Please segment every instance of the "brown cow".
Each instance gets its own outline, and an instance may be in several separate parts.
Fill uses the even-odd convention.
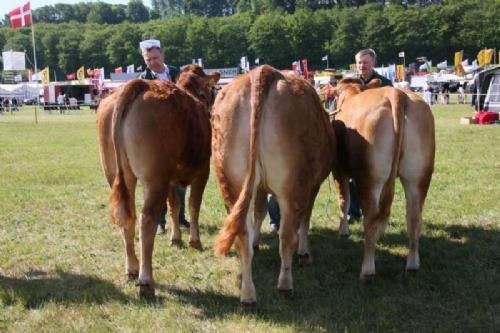
[[[113,146],[114,161],[116,168],[110,198],[114,222],[122,229],[127,254],[126,269],[129,275],[139,275],[140,296],[154,296],[154,283],[152,271],[152,253],[157,224],[168,194],[178,182],[184,186],[191,184],[190,206],[191,228],[190,246],[201,248],[199,237],[198,218],[202,195],[209,175],[210,145],[211,133],[208,109],[212,102],[211,86],[217,82],[220,76],[217,72],[206,76],[198,65],[188,65],[182,70],[176,85],[169,81],[159,81],[133,80],[126,84],[116,97],[110,97],[105,103],[115,104],[114,110],[104,104],[100,109],[103,121],[112,116],[111,134]],[[135,252],[134,245],[135,223],[135,188],[138,179],[144,187],[144,206],[141,216],[141,254],[140,267]],[[172,206],[171,215],[180,240],[178,217],[179,204],[175,195],[170,195],[169,200]],[[109,138],[100,132],[99,137],[101,156],[106,155],[102,162],[109,161]],[[98,123],[98,131],[109,131],[109,122]],[[106,174],[109,182],[111,175]]]
[[[281,290],[292,290],[292,256],[297,249],[299,257],[305,261],[311,260],[307,234],[313,204],[322,181],[327,177],[334,158],[335,138],[327,116],[313,87],[305,80],[286,76],[269,66],[263,65],[238,78],[219,92],[212,113],[213,136],[212,141],[213,163],[226,206],[231,211],[214,245],[215,255],[227,255],[234,241],[241,263],[241,291],[240,300],[243,305],[252,305],[256,303],[256,295],[251,266],[253,254],[253,246],[257,245],[262,220],[266,213],[265,197],[267,193],[273,193],[279,204],[281,212],[281,223],[279,232],[280,244],[281,268],[277,287]],[[254,210],[256,217],[254,226],[250,218]]]
[[[338,168],[333,172],[338,189],[341,221],[340,235],[348,235],[347,212],[350,201],[348,179],[353,178],[356,184],[361,208],[363,212],[365,233],[364,256],[361,272],[361,278],[375,274],[375,246],[389,219],[391,206],[394,195],[395,180],[399,176],[405,192],[407,213],[407,226],[409,234],[409,252],[406,266],[406,270],[419,270],[418,240],[420,236],[423,204],[428,190],[433,172],[435,149],[434,119],[429,106],[415,94],[390,87],[364,90],[361,81],[356,79],[344,79],[335,87],[338,98],[338,111],[333,122],[338,144]]]

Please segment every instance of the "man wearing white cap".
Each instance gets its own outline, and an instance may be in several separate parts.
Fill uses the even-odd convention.
[[[153,80],[157,79],[162,80],[167,80],[175,82],[179,74],[179,69],[176,67],[168,65],[164,63],[164,54],[160,47],[161,45],[159,40],[151,39],[140,42],[140,47],[146,66],[146,70],[140,74],[139,78],[149,80]],[[180,200],[181,205],[179,215],[179,221],[180,225],[189,228],[190,224],[185,217],[185,188],[177,184],[176,189],[176,193]],[[165,233],[166,217],[165,219],[166,212],[166,205],[164,210],[161,214],[160,220],[158,225],[157,234],[161,234]]]
[[[142,73],[139,78],[151,80],[156,79],[160,79],[167,80],[175,82],[179,73],[179,69],[176,67],[168,65],[164,63],[164,54],[160,47],[161,45],[159,40],[151,39],[140,42],[140,47],[147,69]]]

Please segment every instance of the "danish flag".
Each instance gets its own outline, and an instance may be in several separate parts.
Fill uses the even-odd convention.
[[[24,5],[16,8],[9,12],[10,19],[10,23],[12,28],[18,28],[31,25],[31,15],[30,2],[28,2]]]

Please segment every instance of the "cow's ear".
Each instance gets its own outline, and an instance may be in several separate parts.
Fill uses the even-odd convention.
[[[209,84],[210,87],[216,86],[214,85],[219,81],[220,77],[220,73],[218,72],[213,72],[209,74],[208,73],[207,77]]]
[[[366,84],[365,89],[371,89],[381,87],[381,80],[379,79],[376,79],[372,80]]]

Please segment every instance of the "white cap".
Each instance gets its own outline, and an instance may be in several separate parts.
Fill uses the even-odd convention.
[[[160,41],[155,39],[149,39],[151,40],[147,40],[141,41],[139,45],[141,50],[143,50],[156,47],[156,48],[160,48]]]

